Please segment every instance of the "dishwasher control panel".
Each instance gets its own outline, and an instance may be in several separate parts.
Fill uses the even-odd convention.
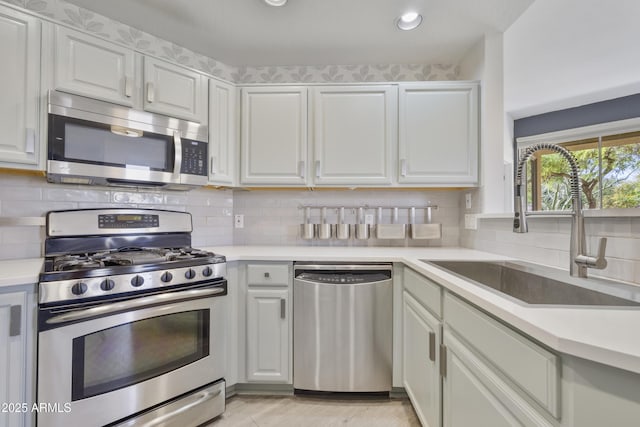
[[[381,281],[390,279],[390,275],[378,272],[374,273],[364,273],[336,272],[327,273],[319,272],[304,272],[296,274],[296,279],[297,279],[321,283],[341,283],[348,284],[369,283]]]

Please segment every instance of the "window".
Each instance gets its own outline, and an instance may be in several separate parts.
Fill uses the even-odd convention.
[[[592,136],[581,139],[558,143],[571,152],[577,160],[582,191],[582,201],[584,209],[640,208],[640,131],[629,132]],[[538,151],[527,164],[527,198],[529,210],[570,210],[572,205],[569,178],[569,165],[561,155],[551,151]],[[518,140],[519,149],[533,142],[522,143]],[[535,142],[546,141],[541,136],[537,136]]]

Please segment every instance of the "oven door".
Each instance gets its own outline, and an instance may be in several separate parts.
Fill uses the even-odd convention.
[[[59,327],[39,332],[38,381],[38,403],[56,407],[57,411],[43,411],[38,413],[38,425],[43,427],[79,425],[86,426],[100,426],[120,420],[210,383],[223,377],[225,366],[225,298],[211,296],[174,302],[166,301],[169,294],[175,300],[181,292],[149,296],[118,303],[106,303],[94,308],[98,314],[82,320],[83,311],[90,315],[92,309],[75,311],[59,319]],[[109,314],[109,308],[128,303],[134,307],[129,311]],[[206,293],[206,288],[196,292]]]

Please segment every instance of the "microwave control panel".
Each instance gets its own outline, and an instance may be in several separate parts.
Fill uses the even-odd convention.
[[[182,142],[182,158],[181,173],[184,174],[206,176],[207,174],[207,155],[208,157],[207,148],[208,144],[206,142],[184,139],[183,137]]]

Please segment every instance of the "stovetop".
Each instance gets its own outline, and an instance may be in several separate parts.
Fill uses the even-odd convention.
[[[162,263],[176,261],[209,258],[208,262],[224,262],[224,259],[214,253],[188,247],[178,248],[142,248],[130,247],[93,253],[73,254],[66,254],[48,258],[44,267],[44,272],[56,272],[79,271],[100,268]]]
[[[141,294],[181,286],[190,286],[202,282],[222,281],[226,275],[226,260],[224,256],[192,248],[143,248],[145,249],[108,251],[91,254],[71,254],[46,258],[44,270],[40,275],[39,292],[40,304],[74,303],[86,300],[105,299],[115,299],[125,295]]]
[[[182,212],[142,209],[109,208],[88,210],[53,211],[47,214],[47,238],[45,242],[45,261],[39,284],[39,304],[62,304],[83,302],[87,300],[118,299],[123,297],[178,288],[223,281],[226,274],[226,260],[224,256],[191,247],[191,214]]]

